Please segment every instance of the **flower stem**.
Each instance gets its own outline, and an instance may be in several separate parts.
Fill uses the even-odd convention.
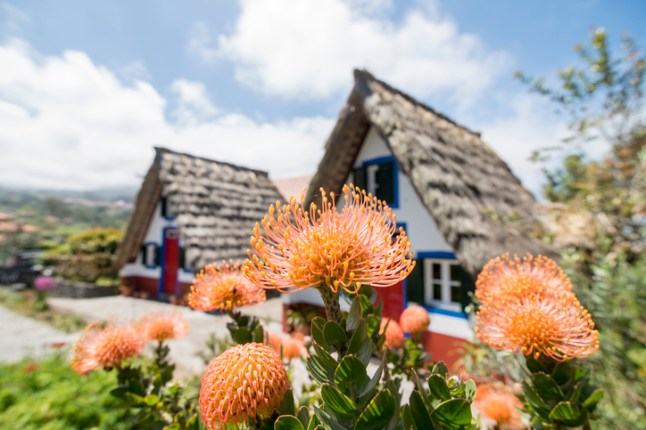
[[[339,294],[333,292],[327,285],[322,285],[317,288],[321,296],[325,306],[327,318],[327,320],[336,322],[340,324],[341,322],[341,313],[339,299]]]

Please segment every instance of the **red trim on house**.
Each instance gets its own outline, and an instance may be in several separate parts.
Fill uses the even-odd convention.
[[[422,343],[426,351],[430,353],[432,362],[443,361],[447,366],[450,369],[462,355],[462,351],[468,342],[464,339],[442,334],[435,332],[426,331],[422,336]]]

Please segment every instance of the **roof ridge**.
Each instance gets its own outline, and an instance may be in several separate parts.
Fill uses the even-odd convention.
[[[231,167],[242,170],[249,171],[268,177],[269,177],[269,173],[266,171],[252,168],[236,164],[213,159],[201,156],[198,156],[184,152],[175,151],[168,148],[158,146],[154,146],[156,154],[155,158],[157,161],[159,157],[165,153],[167,153],[184,156],[191,158],[196,159]]]
[[[481,137],[481,132],[472,130],[452,119],[446,115],[434,109],[427,104],[422,102],[406,93],[396,88],[384,81],[375,77],[372,73],[365,69],[354,69],[354,74],[355,82],[358,83],[362,80],[365,81],[374,81],[389,91],[398,94],[411,103],[424,109],[458,127],[476,136]]]

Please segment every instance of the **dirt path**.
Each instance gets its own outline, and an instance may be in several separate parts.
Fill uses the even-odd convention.
[[[32,356],[37,357],[48,354],[52,348],[52,344],[56,345],[62,342],[69,344],[76,340],[78,333],[65,333],[54,328],[47,324],[16,313],[0,305],[0,327],[2,327],[2,333],[0,336],[0,361],[5,362],[12,362],[17,361],[26,356]]]

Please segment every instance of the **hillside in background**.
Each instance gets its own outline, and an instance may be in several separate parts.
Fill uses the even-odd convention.
[[[44,250],[53,248],[62,243],[69,235],[94,227],[125,229],[133,206],[136,190],[123,188],[80,191],[26,190],[0,188],[0,261],[14,253],[26,250]]]

